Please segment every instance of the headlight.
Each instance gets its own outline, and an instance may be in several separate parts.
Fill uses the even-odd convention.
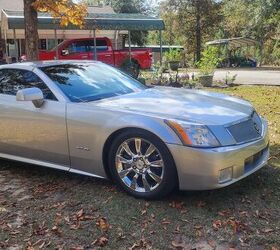
[[[174,130],[174,131],[179,137],[184,145],[196,147],[216,147],[220,146],[220,144],[216,138],[208,128],[207,126],[195,124],[191,124],[186,122],[171,120],[165,120],[165,122],[168,126]]]

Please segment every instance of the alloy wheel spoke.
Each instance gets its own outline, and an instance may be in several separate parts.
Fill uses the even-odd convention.
[[[131,183],[130,186],[133,190],[136,190],[137,188],[137,182],[139,175],[136,173],[133,178]]]
[[[149,157],[153,152],[155,152],[156,149],[154,145],[150,144],[150,145],[146,151],[145,156],[145,157]]]
[[[131,150],[127,142],[125,142],[125,144],[124,142],[122,146],[125,151],[129,156],[134,157],[134,155]]]
[[[132,168],[128,168],[128,169],[123,170],[118,173],[121,179],[125,178],[133,169]]]
[[[151,167],[158,168],[162,168],[163,166],[163,162],[160,158],[160,160],[153,161],[149,163],[150,168]]]
[[[135,145],[136,153],[139,155],[141,155],[141,146],[142,142],[140,138],[135,138]]]
[[[155,181],[158,183],[162,182],[161,181],[161,177],[160,177],[154,173],[149,169],[147,172],[150,177]]]
[[[132,160],[127,159],[121,156],[122,155],[117,155],[117,158],[121,163],[126,164],[131,164]]]
[[[147,180],[146,177],[146,176],[144,173],[142,176],[143,185],[146,192],[150,191],[151,190],[150,185]]]

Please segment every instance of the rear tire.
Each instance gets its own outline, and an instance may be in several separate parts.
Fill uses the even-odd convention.
[[[123,72],[127,74],[136,79],[137,79],[140,73],[140,65],[135,61],[125,61],[120,68]]]
[[[150,199],[156,199],[161,198],[171,193],[177,185],[178,182],[177,173],[174,161],[167,147],[158,137],[151,133],[143,130],[132,129],[119,135],[115,138],[109,151],[109,167],[113,180],[117,182],[117,184],[129,194],[137,198]]]

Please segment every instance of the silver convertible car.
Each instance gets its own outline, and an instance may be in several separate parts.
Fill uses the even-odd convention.
[[[268,125],[247,101],[225,95],[197,90],[178,89],[165,87],[147,87],[114,68],[99,62],[89,61],[51,61],[47,62],[24,63],[0,66],[0,157],[91,176],[112,179],[130,194],[136,197],[151,199],[165,196],[177,187],[183,190],[206,190],[224,187],[236,182],[260,169],[266,164],[269,154]]]

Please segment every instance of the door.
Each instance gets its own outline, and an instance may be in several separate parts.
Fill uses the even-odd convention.
[[[98,39],[96,40],[96,44],[97,56],[98,54],[97,60],[105,63],[109,65],[114,65],[114,56],[113,52],[112,47],[107,45],[107,41],[104,39]],[[95,60],[94,59],[94,40],[89,40],[88,43],[89,59]]]
[[[64,167],[63,169],[69,169],[69,158],[65,115],[65,103],[59,102],[51,91],[47,86],[36,74],[31,71],[16,69],[1,69],[0,72],[0,156],[5,158],[11,158],[11,156],[21,157],[30,160],[41,161],[52,164],[57,164]],[[31,87],[36,87],[41,89],[44,95],[45,101],[41,108],[36,108],[32,102],[22,102],[16,101],[16,94],[19,89]]]
[[[88,47],[87,41],[83,40],[85,41],[81,40],[82,41],[76,40],[78,41],[73,41],[68,44],[62,51],[60,57],[60,59],[65,60],[87,60],[92,58],[89,58]]]

